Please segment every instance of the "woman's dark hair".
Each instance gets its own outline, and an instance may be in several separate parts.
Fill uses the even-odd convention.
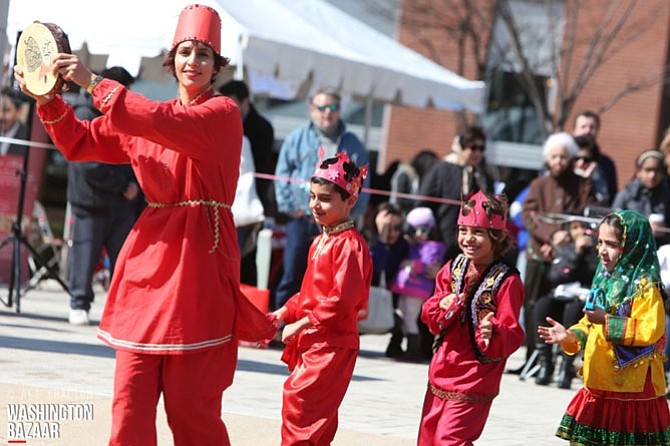
[[[459,134],[459,144],[463,150],[468,147],[469,147],[477,141],[480,140],[486,143],[486,136],[482,128],[477,126],[468,126],[463,132]]]
[[[210,81],[213,85],[216,75],[224,68],[229,65],[230,59],[226,58],[220,55],[215,51],[208,45],[204,43],[199,41],[194,41],[198,44],[201,44],[212,50],[213,55],[214,59],[214,73]],[[177,79],[174,66],[176,53],[179,44],[173,47],[166,55],[164,60],[162,66],[167,68],[172,74],[175,79]]]
[[[414,169],[419,177],[420,181],[422,180],[424,176],[432,166],[434,166],[438,158],[437,154],[431,150],[425,149],[415,155],[412,159],[410,164]]]

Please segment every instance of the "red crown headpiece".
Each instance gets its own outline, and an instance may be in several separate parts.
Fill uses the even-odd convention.
[[[494,197],[502,204],[502,214],[491,205],[491,200],[480,190],[475,194],[470,196],[464,200],[461,206],[457,223],[458,225],[490,229],[502,230],[506,228],[506,216],[507,212],[506,205],[507,199],[503,196],[498,196]]]
[[[368,169],[368,164],[357,168],[359,175],[354,175],[355,172],[349,172],[350,166],[356,167],[350,159],[346,150],[339,152],[334,157],[338,160],[332,164],[328,164],[325,168],[320,168],[324,160],[325,153],[322,147],[319,148],[319,162],[313,176],[327,180],[337,185],[350,194],[356,196],[360,193],[364,179],[367,177]],[[350,178],[349,182],[346,177]]]
[[[194,40],[209,45],[216,53],[220,55],[221,47],[221,20],[217,12],[210,7],[197,4],[192,4],[184,8],[180,14],[172,45],[173,50],[179,44],[188,40]]]

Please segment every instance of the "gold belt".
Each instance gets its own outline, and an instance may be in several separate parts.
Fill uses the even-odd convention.
[[[215,214],[213,229],[208,215],[208,224],[212,230],[214,239],[213,246],[210,248],[209,253],[213,253],[217,249],[219,242],[219,229],[220,225],[219,220],[219,208],[231,209],[231,205],[213,200],[194,199],[171,203],[162,203],[148,202],[148,207],[155,208],[182,207],[206,206],[212,208]]]
[[[437,397],[443,400],[448,401],[456,401],[470,403],[480,403],[489,402],[493,400],[496,395],[486,396],[488,395],[468,394],[460,392],[446,391],[440,389],[429,383],[429,388],[431,393]]]

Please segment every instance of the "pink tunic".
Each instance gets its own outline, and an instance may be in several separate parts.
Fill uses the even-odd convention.
[[[518,320],[524,296],[523,285],[518,273],[511,273],[502,279],[494,297],[481,292],[479,301],[484,309],[474,311],[477,320],[481,320],[483,311],[493,311],[494,315],[491,320],[493,327],[492,337],[486,346],[477,327],[471,332],[473,312],[467,302],[480,289],[477,285],[482,278],[472,274],[472,268],[465,277],[466,300],[460,301],[456,300],[447,311],[439,308],[439,300],[455,291],[451,260],[441,269],[436,278],[436,292],[423,304],[422,319],[433,334],[444,333],[444,340],[435,353],[429,368],[429,388],[426,395],[419,436],[419,445],[440,444],[470,444],[481,434],[491,402],[498,393],[506,359],[519,348],[524,339],[524,332]],[[478,359],[478,354],[484,355]]]
[[[233,341],[236,330],[236,314],[240,307],[253,312],[249,323],[259,329],[269,329],[264,315],[253,310],[239,292],[239,254],[230,206],[234,200],[239,168],[242,134],[241,114],[232,100],[209,92],[197,99],[197,103],[184,106],[177,100],[166,102],[151,101],[111,80],[103,80],[93,91],[94,104],[105,114],[89,122],[76,120],[70,107],[58,98],[39,108],[38,112],[55,144],[69,160],[120,163],[130,162],[150,206],[141,215],[128,237],[120,254],[100,325],[98,337],[114,348],[137,353],[164,354],[180,354],[214,348]],[[237,326],[238,333],[246,328]]]

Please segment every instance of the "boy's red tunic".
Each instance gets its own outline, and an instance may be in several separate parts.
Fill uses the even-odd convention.
[[[335,434],[337,426],[337,411],[351,379],[359,347],[358,320],[359,311],[367,307],[372,271],[372,263],[366,242],[356,229],[350,228],[329,235],[319,252],[319,245],[324,235],[317,238],[310,247],[307,270],[299,293],[290,298],[284,307],[288,310],[284,322],[292,323],[304,317],[310,318],[311,326],[300,333],[295,341],[288,344],[282,357],[292,372],[285,384],[282,413],[282,444],[330,444]]]
[[[110,80],[103,80],[93,91],[94,103],[105,115],[90,122],[76,122],[71,108],[58,98],[38,108],[38,112],[55,144],[69,160],[131,164],[150,205],[139,218],[128,237],[120,254],[100,325],[98,337],[115,349],[147,354],[183,354],[221,346],[235,339],[237,310],[250,305],[239,293],[239,254],[230,206],[234,200],[239,168],[242,133],[240,113],[232,100],[221,96],[212,97],[211,89],[186,107],[177,100],[161,102],[150,101]],[[263,314],[252,313],[249,324],[256,328],[264,328]],[[239,332],[249,327],[236,327]]]

